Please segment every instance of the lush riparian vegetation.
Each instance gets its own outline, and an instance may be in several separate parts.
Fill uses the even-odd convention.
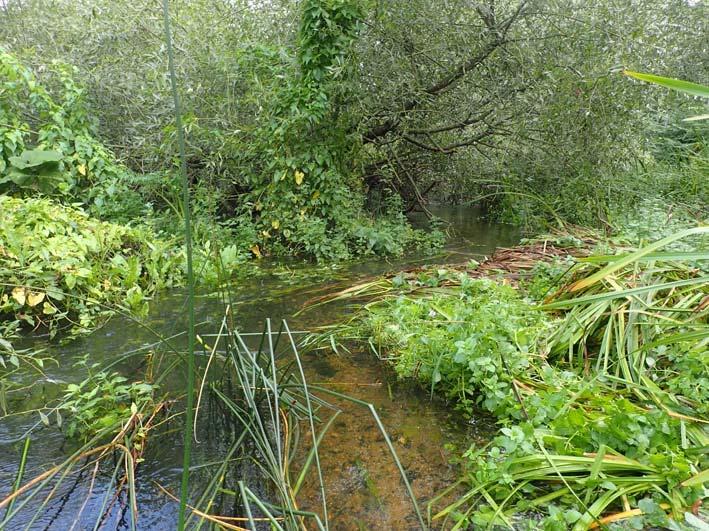
[[[699,526],[706,473],[707,313],[705,228],[709,198],[707,120],[684,120],[706,111],[700,98],[627,78],[624,67],[706,83],[705,9],[701,2],[660,2],[440,1],[380,2],[372,0],[171,1],[179,97],[182,101],[196,281],[206,287],[251,271],[262,257],[294,257],[321,262],[431,252],[443,246],[445,227],[432,217],[426,230],[412,228],[405,214],[435,202],[480,203],[490,219],[519,225],[532,234],[553,227],[571,233],[555,245],[578,250],[541,261],[512,285],[491,273],[432,271],[377,281],[379,292],[397,294],[366,308],[354,327],[385,353],[401,377],[415,379],[468,416],[485,409],[503,424],[499,436],[486,447],[461,450],[463,497],[437,512],[433,524],[545,526],[554,529],[615,525]],[[21,334],[44,333],[66,339],[92,331],[115,311],[141,318],[157,290],[184,285],[187,266],[178,139],[168,73],[161,5],[116,1],[7,1],[0,8],[0,412],[8,414],[8,396],[27,385],[23,370],[41,371],[50,360],[40,351],[15,347]],[[120,440],[127,437],[125,453],[139,459],[154,416],[164,407],[155,381],[126,382],[120,374],[88,365],[89,378],[67,386],[60,404],[40,409],[42,424],[54,423],[86,446],[48,475],[63,474],[109,438],[100,451],[123,451]],[[297,525],[295,494],[284,487],[284,455],[275,455],[264,432],[259,446],[273,473],[289,525]],[[270,359],[225,357],[236,382],[258,373],[275,395],[281,377],[268,379],[259,368]],[[247,426],[262,426],[255,398],[245,386],[239,399],[219,398]],[[313,419],[310,396],[300,381],[295,417]],[[230,485],[246,510],[259,499],[245,485]],[[208,505],[219,488],[215,483],[202,500]]]
[[[472,526],[512,526],[551,529],[581,529],[615,523],[632,528],[693,526],[704,497],[707,463],[703,449],[707,443],[706,420],[709,326],[707,322],[707,227],[690,227],[638,249],[635,235],[617,236],[611,243],[588,234],[583,238],[551,236],[531,247],[522,247],[500,262],[472,263],[456,270],[442,268],[405,273],[352,288],[341,296],[376,294],[376,298],[340,335],[365,341],[402,376],[420,381],[433,396],[438,394],[469,417],[488,411],[501,425],[499,435],[486,446],[468,448],[459,459],[466,472],[453,490],[462,486],[468,491],[447,508],[432,500],[433,518],[457,528]],[[690,221],[670,223],[675,230]]]

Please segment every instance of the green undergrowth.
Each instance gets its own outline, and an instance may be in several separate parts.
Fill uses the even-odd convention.
[[[33,329],[45,329],[53,338],[64,326],[79,332],[94,329],[114,308],[122,308],[127,312],[142,315],[147,311],[147,299],[159,289],[179,285],[182,281],[182,259],[172,243],[161,240],[145,228],[131,228],[93,219],[79,207],[65,206],[48,199],[34,198],[24,199],[0,195],[0,309],[4,330],[15,329],[20,325]]]
[[[605,253],[578,258],[571,257],[589,238],[566,238],[570,256],[540,263],[524,273],[516,288],[504,278],[473,278],[466,273],[443,269],[400,275],[369,287],[379,298],[366,306],[347,332],[368,341],[381,358],[388,360],[401,377],[416,379],[430,392],[444,397],[467,416],[476,416],[482,408],[497,418],[501,427],[498,436],[485,447],[472,447],[460,457],[463,475],[455,487],[466,491],[457,501],[443,508],[432,502],[434,521],[457,528],[497,526],[580,530],[599,525],[638,529],[653,525],[688,530],[706,515],[699,509],[706,494],[709,385],[709,350],[707,252],[707,228],[691,228],[638,248],[628,242],[648,239],[626,234],[595,245]]]
[[[353,155],[349,141],[334,133],[328,94],[339,85],[330,78],[330,67],[342,57],[358,23],[357,12],[345,2],[332,7],[332,14],[314,5],[303,10],[313,18],[311,31],[302,35],[310,50],[303,58],[304,75],[276,94],[272,104],[263,106],[272,110],[257,129],[255,137],[245,146],[228,146],[224,149],[246,166],[237,171],[247,182],[237,185],[220,181],[199,165],[190,171],[196,269],[203,283],[213,283],[221,273],[232,273],[251,258],[265,256],[295,256],[319,260],[344,260],[373,255],[399,256],[410,250],[426,251],[441,248],[445,234],[435,222],[428,231],[414,229],[403,214],[402,200],[393,192],[376,215],[366,211],[363,192],[357,188],[349,163]],[[48,197],[68,206],[80,206],[94,218],[122,225],[145,227],[180,244],[184,222],[174,134],[168,127],[166,143],[159,148],[165,161],[161,169],[148,173],[127,166],[103,141],[78,69],[57,61],[37,73],[0,47],[0,193],[20,197]],[[324,35],[317,27],[335,24],[327,47],[317,41]],[[185,116],[192,140],[205,132]],[[274,66],[273,78],[284,78],[279,66]]]

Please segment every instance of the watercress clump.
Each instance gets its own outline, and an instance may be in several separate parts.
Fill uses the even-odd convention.
[[[631,524],[667,521],[667,509],[675,518],[704,495],[701,478],[692,479],[709,464],[697,446],[706,445],[706,433],[693,420],[706,413],[707,383],[706,335],[696,335],[706,326],[701,317],[703,290],[700,286],[693,295],[659,292],[651,302],[656,306],[686,310],[688,300],[700,306],[681,323],[635,321],[627,303],[610,312],[592,306],[605,292],[605,286],[594,285],[589,299],[580,298],[579,309],[556,315],[532,302],[560,289],[559,275],[575,265],[565,283],[577,281],[587,266],[568,259],[536,266],[522,290],[511,287],[504,280],[476,279],[444,269],[429,269],[412,276],[399,274],[390,281],[394,295],[367,306],[359,324],[400,376],[419,380],[429,391],[450,400],[467,415],[479,414],[479,407],[494,414],[502,426],[497,437],[483,448],[472,447],[463,455],[464,481],[471,491],[462,498],[469,510],[464,514],[456,502],[438,513],[480,524],[510,524],[496,503],[535,515],[533,524],[545,529],[585,529],[596,517],[616,506],[622,496],[632,506],[649,509]],[[634,264],[613,275],[613,288],[620,290],[626,281],[633,287],[653,279],[641,273],[645,266]],[[692,278],[697,268],[666,264],[661,268],[653,264],[651,270],[673,278]],[[622,326],[631,339],[610,341],[605,330],[616,336],[616,326]],[[642,385],[634,384],[633,375],[638,373]],[[606,346],[601,358],[599,344]],[[586,311],[585,300],[593,312]]]
[[[57,418],[64,417],[63,428],[67,437],[87,440],[102,431],[125,423],[130,417],[152,401],[156,386],[145,382],[128,382],[127,378],[116,373],[102,371],[77,384],[68,384]]]

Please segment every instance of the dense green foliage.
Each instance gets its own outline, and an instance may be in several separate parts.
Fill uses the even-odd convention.
[[[106,429],[123,425],[139,410],[145,409],[152,403],[155,386],[144,382],[128,382],[126,378],[116,373],[98,372],[78,384],[68,384],[61,405],[56,414],[57,423],[64,428],[67,437],[87,440]]]
[[[48,199],[26,199],[0,196],[0,273],[4,283],[0,288],[0,313],[4,318],[3,327],[15,327],[16,323],[23,323],[33,328],[46,327],[53,337],[64,324],[80,331],[94,328],[101,317],[107,315],[115,307],[123,307],[126,311],[144,314],[147,308],[146,299],[158,289],[182,283],[182,259],[173,246],[156,239],[151,232],[94,220],[79,208],[63,206]]]
[[[515,512],[542,512],[543,522],[530,522],[530,528],[581,529],[622,507],[619,500],[639,510],[632,525],[670,525],[666,513],[677,522],[704,493],[700,474],[709,465],[702,451],[708,440],[704,427],[709,399],[707,346],[709,339],[707,319],[706,228],[682,232],[629,254],[628,247],[613,247],[615,254],[575,260],[569,257],[546,265],[537,264],[524,284],[532,295],[542,299],[556,292],[552,302],[540,307],[508,285],[444,270],[393,278],[392,283],[400,294],[367,306],[360,326],[381,355],[392,362],[399,376],[418,379],[432,392],[440,393],[470,416],[482,408],[495,415],[503,426],[498,437],[484,448],[471,448],[460,459],[466,470],[462,483],[471,489],[458,501],[439,512],[435,518],[451,517],[457,526],[506,524]],[[551,487],[561,479],[565,486]],[[564,238],[568,246],[575,238]]]
[[[197,198],[196,210],[219,222],[222,230],[239,227],[234,238],[243,253],[258,244],[258,253],[295,253],[338,258],[369,252],[399,252],[382,242],[421,236],[390,228],[401,223],[393,211],[420,208],[427,200],[482,200],[496,217],[533,226],[558,219],[595,225],[605,222],[614,206],[628,207],[651,194],[702,207],[706,198],[706,122],[680,123],[680,119],[702,110],[694,98],[644,86],[621,75],[623,66],[702,81],[701,3],[642,0],[634,3],[534,2],[475,4],[421,0],[402,4],[353,0],[184,2],[175,2],[177,61],[187,131],[188,167]],[[141,10],[129,2],[8,2],[2,13],[6,50],[39,72],[40,85],[64,71],[45,91],[81,128],[95,134],[139,175],[159,172],[159,180],[124,174],[98,194],[97,214],[134,216],[148,205],[160,212],[172,208],[171,183],[163,174],[174,167],[177,151],[162,43],[160,10],[155,6]],[[76,147],[77,167],[82,167],[82,149]],[[687,172],[665,161],[687,163]],[[80,183],[83,176],[74,170],[72,180]],[[40,30],[52,26],[52,37]]]
[[[297,52],[292,58],[265,44],[257,46],[239,59],[240,67],[253,70],[244,83],[284,82],[259,94],[258,111],[254,115],[247,142],[239,143],[219,130],[205,132],[187,115],[188,130],[224,138],[229,157],[227,173],[216,170],[209,179],[198,179],[195,196],[197,242],[218,239],[220,248],[235,245],[230,254],[244,258],[247,253],[293,253],[322,258],[345,258],[360,254],[402,254],[404,249],[440,245],[439,232],[430,238],[411,228],[401,214],[403,209],[396,195],[390,193],[376,220],[365,211],[361,187],[353,170],[357,158],[352,134],[345,133],[349,125],[336,104],[346,96],[342,85],[351,70],[344,59],[360,27],[362,14],[355,2],[312,2],[302,6],[302,18],[297,40]],[[84,202],[94,215],[114,221],[149,223],[163,231],[179,226],[180,209],[175,181],[164,164],[151,164],[156,173],[141,175],[129,170],[96,140],[96,123],[87,111],[84,88],[74,80],[81,72],[54,62],[42,81],[11,55],[2,54],[8,81],[4,92],[11,96],[3,104],[6,161],[8,192],[31,188],[47,194],[60,193]],[[173,141],[161,148],[168,161],[174,157]],[[28,162],[16,158],[23,153],[41,158]],[[230,198],[238,192],[237,204]]]
[[[432,392],[438,388],[459,407],[469,414],[478,406],[499,415],[511,414],[517,406],[510,381],[512,376],[522,374],[529,369],[528,351],[550,333],[550,325],[541,313],[523,302],[512,287],[499,285],[488,279],[471,279],[463,275],[454,275],[454,282],[461,284],[454,297],[447,293],[429,298],[400,298],[392,306],[372,310],[368,324],[373,331],[377,346],[387,352],[396,352],[396,372],[403,377],[415,377],[429,385]],[[450,273],[443,270],[433,274],[436,283],[446,279]],[[428,281],[425,276],[414,281],[414,285]],[[510,374],[505,373],[505,362],[509,368]]]

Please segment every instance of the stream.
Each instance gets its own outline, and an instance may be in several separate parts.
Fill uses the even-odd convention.
[[[427,500],[454,481],[458,473],[449,460],[457,454],[448,444],[464,449],[473,441],[486,442],[495,426],[484,416],[465,423],[446,405],[431,399],[426,391],[400,381],[369,351],[329,353],[317,351],[302,355],[307,382],[327,386],[375,405],[392,441],[423,510]],[[395,260],[374,259],[336,266],[321,266],[297,262],[262,265],[262,274],[233,287],[235,315],[240,332],[260,332],[267,317],[275,323],[286,318],[292,331],[306,331],[347,317],[353,311],[346,303],[318,306],[294,317],[308,299],[341,289],[373,276],[395,270],[439,263],[458,263],[492,254],[496,247],[514,245],[520,237],[515,227],[478,221],[479,211],[464,207],[432,207],[433,213],[451,223],[455,233],[442,252],[434,256],[411,255]],[[319,455],[327,493],[331,529],[417,529],[414,511],[395,465],[372,416],[366,409],[343,400],[333,402],[343,410],[323,440]],[[87,368],[74,363],[83,356],[102,367],[120,354],[155,343],[155,334],[133,321],[117,316],[91,335],[61,346],[41,338],[31,340],[32,348],[44,348],[61,363],[47,368],[45,380],[23,398],[23,407],[38,407],[57,396],[63,384],[84,379]],[[138,473],[139,530],[175,529],[178,506],[158,489],[157,482],[177,494],[182,460],[182,435],[178,431],[150,442]],[[98,480],[91,490],[87,474],[65,482],[32,523],[37,507],[28,507],[2,529],[90,530],[105,493]],[[23,434],[38,422],[37,415],[6,417],[0,424],[0,499],[8,494],[17,473]],[[69,455],[73,448],[54,425],[34,430],[24,478],[32,478]],[[146,325],[166,337],[186,329],[184,290],[162,293],[153,301]],[[218,424],[203,419],[204,431],[197,431],[201,442],[193,446],[193,485],[209,479],[208,467],[199,465],[212,462],[226,443],[220,435]],[[195,303],[199,332],[216,332],[224,312],[223,302],[214,294],[201,294]],[[303,508],[318,511],[320,500],[316,481],[308,480],[300,497]],[[124,511],[114,510],[104,519],[102,529],[131,529]],[[119,365],[120,372],[140,377],[144,355]],[[184,382],[171,380],[168,385],[178,390]]]

